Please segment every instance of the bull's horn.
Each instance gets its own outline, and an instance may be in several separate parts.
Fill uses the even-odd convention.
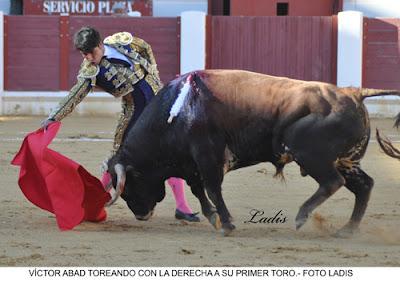
[[[123,192],[126,180],[126,174],[124,166],[118,163],[114,167],[115,171],[117,175],[117,183],[115,189],[115,193],[113,193],[112,192],[110,201],[106,203],[106,206],[109,206],[113,204],[119,197],[122,193]],[[113,190],[112,188],[111,191]]]

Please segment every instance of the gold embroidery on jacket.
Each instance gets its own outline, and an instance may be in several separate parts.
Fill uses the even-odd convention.
[[[123,54],[133,63],[134,69],[134,74],[137,78],[141,79],[145,76],[145,79],[149,84],[155,94],[162,88],[162,84],[160,79],[156,61],[151,47],[147,42],[140,38],[130,35],[132,34],[124,33],[117,33],[111,36],[104,41],[104,43],[109,45],[114,48],[122,54]],[[133,82],[136,80],[131,75],[127,78]],[[121,46],[130,44],[130,51],[123,46]],[[144,69],[147,73],[147,75],[144,74]],[[126,39],[121,41],[123,37]],[[140,72],[138,71],[140,68]]]
[[[88,60],[84,59],[80,67],[78,78],[89,78],[91,79],[97,76],[100,70],[100,67],[89,62]]]
[[[127,79],[122,75],[124,74],[118,73],[115,79],[112,80],[112,82],[114,86],[116,89],[117,90],[123,83],[127,82]],[[130,82],[129,84],[131,84]]]
[[[132,92],[133,92],[134,88],[132,85],[133,84],[126,84],[126,85],[119,88],[115,90],[112,94],[113,96],[117,98],[122,96],[123,97]]]
[[[133,37],[129,32],[119,32],[105,38],[103,42],[106,44],[116,44],[127,45],[132,43]]]
[[[122,98],[122,104],[121,102],[122,110],[118,120],[114,136],[113,150],[112,150],[111,154],[114,155],[120,146],[122,142],[126,129],[133,114],[134,110],[134,104],[133,99],[131,95],[127,95]]]
[[[112,78],[113,77],[118,73],[118,72],[116,68],[110,67],[112,68],[107,69],[109,70],[105,72],[105,77],[109,82]]]
[[[128,74],[128,80],[135,82],[135,83],[142,79],[145,75],[143,70],[141,69],[138,70],[134,72],[130,71]]]
[[[152,89],[154,94],[156,95],[163,86],[160,80],[158,80],[154,79],[154,76],[148,75],[145,78],[146,82],[149,84]]]
[[[124,66],[110,63],[107,59],[102,59],[100,65],[95,65],[86,60],[83,60],[78,76],[78,81],[76,85],[71,88],[69,95],[62,100],[57,108],[48,116],[56,120],[60,120],[70,113],[87,95],[96,83],[96,76],[99,74],[101,66],[106,68],[104,75],[106,80],[112,83],[114,87],[110,94],[116,97],[122,97],[122,110],[116,127],[112,155],[116,152],[121,144],[127,127],[134,111],[134,104],[132,96],[128,94],[133,92],[135,84],[144,78],[156,95],[162,86],[153,52],[150,45],[145,41],[126,32],[121,32],[105,38],[104,43],[115,49],[126,56],[133,66],[133,70]],[[129,44],[131,51],[123,47]]]
[[[68,95],[62,99],[56,108],[50,113],[49,118],[59,121],[61,120],[66,116],[73,111],[76,106],[84,99],[91,90],[90,79],[78,79],[78,81],[71,89]]]
[[[111,67],[112,66],[111,62],[110,62],[105,58],[103,58],[100,63],[100,64],[106,68],[107,69]]]

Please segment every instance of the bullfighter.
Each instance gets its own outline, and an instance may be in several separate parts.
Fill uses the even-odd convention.
[[[142,39],[127,32],[119,32],[105,38],[102,42],[100,33],[92,27],[87,26],[81,28],[74,36],[74,45],[84,58],[80,68],[76,83],[71,89],[69,93],[40,125],[45,129],[50,123],[61,120],[71,113],[74,109],[88,94],[96,86],[122,100],[122,109],[115,132],[113,147],[109,158],[115,154],[125,138],[125,134],[134,124],[146,106],[162,87],[156,62],[151,46]],[[176,203],[175,218],[195,222],[199,221],[198,213],[193,213],[185,198],[184,189],[184,180],[177,178],[169,178],[168,183],[172,188]],[[107,191],[113,192],[111,179],[104,164],[102,183]]]

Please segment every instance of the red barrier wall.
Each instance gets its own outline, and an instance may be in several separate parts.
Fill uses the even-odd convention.
[[[364,32],[363,65],[363,87],[385,89],[400,89],[400,19],[380,19],[364,18]]]
[[[6,90],[59,90],[59,51],[60,47],[59,34],[59,22],[58,17],[38,16],[5,16],[4,40],[5,54],[5,75],[4,82]]]
[[[74,50],[72,39],[74,33],[83,25],[91,25],[97,27],[104,36],[120,31],[128,31],[142,38],[151,44],[157,60],[162,80],[166,82],[175,77],[179,72],[179,18],[156,18],[146,17],[140,18],[118,17],[74,16],[5,16],[5,90],[48,90],[68,90],[75,81],[81,59],[80,54]],[[207,18],[207,68],[230,68],[245,69],[274,75],[287,76],[300,79],[336,82],[336,62],[337,28],[336,17],[227,17],[216,16]]]
[[[342,10],[343,0],[245,0],[247,1],[239,0],[231,0],[230,5],[231,11],[230,15],[235,16],[241,15],[242,16],[277,16],[277,3],[288,3],[288,16],[330,16]]]
[[[142,38],[151,45],[157,61],[162,81],[167,82],[176,76],[179,72],[179,18],[154,18],[150,17],[136,18],[125,17],[67,16],[5,16],[5,89],[30,91],[39,90],[47,91],[60,90],[67,90],[74,84],[82,58],[80,54],[74,48],[72,40],[74,34],[81,26],[88,25],[96,27],[104,37],[118,31],[128,31]]]
[[[242,69],[274,75],[307,80],[315,80],[336,83],[337,17],[227,17],[215,16],[208,20],[207,25],[209,33],[207,47],[207,64],[208,68]]]

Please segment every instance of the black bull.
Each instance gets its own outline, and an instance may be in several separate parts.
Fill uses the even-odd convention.
[[[217,228],[222,228],[223,235],[229,234],[235,227],[231,222],[232,218],[224,202],[221,189],[224,174],[229,171],[263,162],[270,162],[277,168],[277,175],[281,174],[285,164],[294,160],[299,166],[302,176],[309,175],[319,183],[319,189],[301,206],[296,218],[296,229],[305,223],[311,212],[339,189],[343,185],[355,194],[355,206],[349,222],[340,230],[339,235],[347,235],[357,229],[365,212],[374,181],[361,169],[360,161],[365,153],[370,135],[369,117],[362,100],[368,97],[388,95],[400,95],[399,91],[347,88],[339,88],[330,84],[318,82],[309,82],[236,70],[206,70],[184,75],[167,84],[146,108],[135,124],[127,134],[124,142],[117,153],[109,162],[109,171],[113,177],[114,186],[138,219],[146,220],[151,216],[156,203],[161,201],[165,195],[164,181],[171,176],[184,178],[195,196],[199,199],[203,214]],[[181,97],[183,104],[177,116],[171,120],[170,111],[186,81],[190,87],[187,96]]]

